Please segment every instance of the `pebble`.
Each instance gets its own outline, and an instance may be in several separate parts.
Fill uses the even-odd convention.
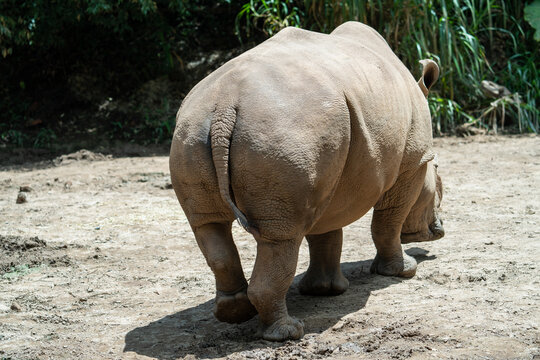
[[[22,311],[22,307],[16,302],[13,302],[11,305],[11,310],[19,312]]]
[[[162,185],[161,188],[162,189],[166,190],[171,189],[173,189],[172,183],[167,182],[167,183],[164,184],[166,185]]]
[[[22,192],[29,192],[33,191],[33,188],[31,186],[27,185],[21,185],[19,191]]]
[[[18,204],[26,203],[27,201],[27,196],[25,192],[19,192],[17,197],[16,202]]]

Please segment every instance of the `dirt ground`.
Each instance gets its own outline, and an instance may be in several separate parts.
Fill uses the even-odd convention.
[[[281,359],[408,359],[540,359],[540,137],[503,137],[440,138],[435,140],[445,191],[442,208],[446,237],[436,242],[405,245],[407,250],[419,263],[416,277],[408,280],[369,274],[369,266],[376,252],[369,233],[370,213],[345,229],[342,268],[351,285],[347,292],[337,297],[308,297],[299,295],[296,285],[308,266],[307,245],[302,246],[295,282],[288,293],[289,312],[304,322],[306,334],[302,340],[275,344],[256,338],[257,318],[240,325],[221,324],[212,316],[214,281],[170,186],[167,156],[113,158],[84,151],[52,160],[0,167],[0,359],[174,359],[178,358]],[[248,279],[255,257],[255,241],[235,224],[234,233]],[[15,203],[21,186],[31,186],[23,204]]]

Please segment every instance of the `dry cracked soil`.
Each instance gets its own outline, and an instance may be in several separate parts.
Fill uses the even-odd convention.
[[[447,236],[436,242],[405,245],[406,251],[419,262],[416,277],[407,280],[369,274],[369,267],[375,253],[369,230],[371,213],[344,229],[342,268],[351,285],[347,292],[337,297],[302,297],[295,286],[308,266],[307,246],[303,243],[295,279],[287,298],[290,313],[304,322],[306,334],[302,340],[274,343],[256,338],[257,318],[239,325],[220,324],[213,316],[214,281],[170,186],[167,156],[113,157],[84,151],[45,161],[0,166],[0,359],[139,359],[216,358],[243,359],[540,359],[540,155],[540,139],[535,136],[482,137],[434,139],[445,189],[442,211]],[[235,224],[234,235],[248,279],[255,257],[255,241]],[[21,186],[25,186],[26,203],[16,203]]]

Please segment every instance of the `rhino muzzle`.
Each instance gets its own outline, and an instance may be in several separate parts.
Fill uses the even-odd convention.
[[[445,232],[443,226],[443,221],[439,218],[437,217],[435,221],[431,224],[430,223],[429,229],[433,237],[429,240],[436,240],[440,239],[445,236]]]
[[[440,218],[436,217],[435,221],[430,224],[426,230],[413,233],[401,233],[401,243],[406,244],[404,243],[421,242],[432,241],[440,239],[444,237],[445,233],[442,220]]]

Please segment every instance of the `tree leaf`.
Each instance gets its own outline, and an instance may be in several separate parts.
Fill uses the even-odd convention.
[[[536,0],[531,3],[525,6],[524,11],[524,17],[527,22],[536,30],[535,33],[534,38],[536,41],[540,41],[540,0]]]

